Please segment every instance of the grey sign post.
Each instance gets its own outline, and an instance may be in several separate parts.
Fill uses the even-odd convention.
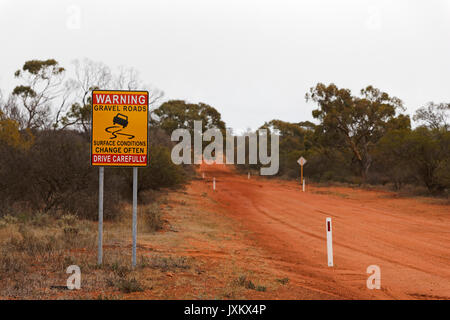
[[[102,253],[103,231],[103,202],[104,180],[104,167],[99,167],[99,208],[98,215],[99,213],[98,220],[99,218],[98,225],[98,264],[101,265],[102,263]]]
[[[133,197],[132,218],[132,267],[134,268],[136,265],[136,253],[137,233],[137,200],[138,178],[138,169],[137,167],[133,167]]]

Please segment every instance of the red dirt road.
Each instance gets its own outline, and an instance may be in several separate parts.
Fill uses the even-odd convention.
[[[358,299],[450,299],[450,206],[409,198],[396,198],[394,193],[335,187],[324,188],[308,187],[304,194],[297,183],[253,177],[248,181],[246,175],[238,175],[231,166],[219,165],[202,165],[199,171],[205,173],[206,181],[195,181],[197,191],[207,191],[216,202],[221,211],[236,222],[236,227],[243,231],[249,231],[249,240],[252,246],[256,246],[266,253],[266,262],[274,274],[289,277],[291,285],[317,293],[317,298]],[[325,222],[326,217],[332,217],[333,223],[334,268],[327,267]],[[371,264],[381,267],[381,290],[369,290],[366,286],[367,275],[366,270]],[[216,193],[211,191],[212,177],[216,178]]]

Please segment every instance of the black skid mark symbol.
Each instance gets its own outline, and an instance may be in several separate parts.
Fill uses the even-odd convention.
[[[120,126],[110,126],[105,129],[105,131],[111,134],[112,134],[112,138],[111,136],[110,139],[114,139],[118,137],[116,136],[119,135],[128,136],[128,139],[132,139],[136,136],[133,135],[122,133],[119,132],[123,130],[122,129]],[[110,131],[113,129],[117,129],[115,128],[120,128],[114,131]]]

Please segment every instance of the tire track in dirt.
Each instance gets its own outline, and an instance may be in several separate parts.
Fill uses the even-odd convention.
[[[348,190],[355,193],[355,197],[342,197],[325,194],[315,194],[312,186],[312,192],[302,193],[294,183],[262,179],[253,177],[249,180],[235,173],[226,166],[202,166],[202,170],[210,177],[216,176],[217,192],[213,193],[213,199],[226,210],[227,215],[235,219],[240,227],[253,232],[251,238],[256,245],[266,250],[272,257],[273,272],[288,273],[300,283],[305,281],[317,289],[339,297],[354,298],[412,298],[434,296],[445,296],[450,290],[450,273],[447,269],[450,261],[450,250],[446,227],[450,225],[448,206],[441,206],[419,203],[413,199],[379,199],[379,193],[362,190]],[[335,222],[334,243],[336,268],[326,268],[324,220],[325,216],[332,216]],[[379,264],[382,269],[382,290],[368,290],[365,286],[367,275],[364,270],[371,264]]]
[[[337,245],[346,248],[350,250],[359,252],[365,255],[375,257],[380,259],[386,261],[419,271],[424,272],[429,272],[429,271],[416,267],[412,265],[403,263],[400,261],[392,259],[389,259],[380,255],[375,254],[371,251],[365,250],[360,249],[354,246],[347,245],[343,243],[337,241],[333,241],[333,245]],[[326,241],[326,236],[319,236],[311,232],[308,232],[300,228],[294,226],[280,219],[278,219],[268,213],[264,209],[258,208],[256,205],[255,208],[265,216],[277,222],[286,226],[299,233],[301,233],[314,238],[322,241]],[[439,276],[441,274],[436,273],[431,273]]]

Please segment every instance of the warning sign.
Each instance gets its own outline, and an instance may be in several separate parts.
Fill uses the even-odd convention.
[[[92,93],[92,129],[91,152],[91,164],[94,166],[146,166],[148,162],[148,91],[118,91],[94,90]]]

